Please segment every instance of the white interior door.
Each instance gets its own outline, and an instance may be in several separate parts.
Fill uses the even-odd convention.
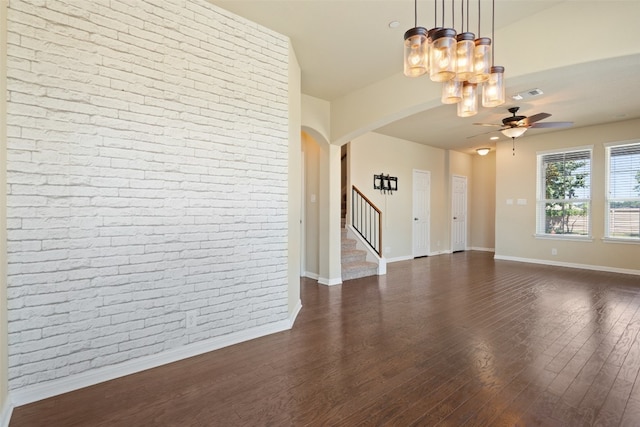
[[[454,175],[452,178],[452,252],[461,251],[466,250],[467,210],[467,177]]]
[[[430,172],[426,171],[414,170],[413,173],[413,228],[412,232],[413,240],[413,258],[429,255],[430,249],[429,245],[430,239],[430,231],[429,227],[430,221]]]

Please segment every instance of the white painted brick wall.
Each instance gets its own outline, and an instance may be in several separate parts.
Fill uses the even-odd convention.
[[[10,0],[8,14],[8,281],[10,386],[13,390],[179,347],[186,344],[287,319],[287,235],[288,39],[212,6],[204,0]],[[186,310],[198,311],[198,325],[188,331],[185,327]]]

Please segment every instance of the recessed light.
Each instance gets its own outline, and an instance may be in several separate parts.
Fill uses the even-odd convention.
[[[394,29],[399,27],[400,26],[400,22],[398,21],[392,21],[388,23],[389,28],[390,28]]]
[[[494,136],[490,137],[490,140],[497,140],[500,138],[497,136]]]

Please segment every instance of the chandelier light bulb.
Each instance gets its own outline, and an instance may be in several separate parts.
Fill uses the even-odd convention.
[[[443,83],[443,87],[441,101],[444,104],[454,104],[460,102],[462,99],[462,82],[458,81],[454,79],[452,79]]]
[[[462,93],[462,101],[457,104],[457,115],[460,117],[468,117],[476,115],[478,111],[477,86],[475,83],[463,82]]]
[[[486,37],[482,37],[475,40],[474,59],[474,76],[469,80],[475,83],[481,83],[487,81],[489,78],[492,60],[491,53],[491,39]]]
[[[455,79],[459,81],[468,81],[474,76],[474,50],[475,46],[474,39],[475,37],[473,33],[465,32],[464,33],[458,34],[456,38],[457,42],[456,45],[456,74]]]
[[[456,34],[455,30],[444,28],[434,32],[432,36],[433,40],[430,50],[430,77],[432,81],[439,82],[444,82],[450,80],[455,77],[455,54],[456,42],[455,38]]]
[[[506,100],[505,94],[504,77],[504,67],[500,66],[495,66],[490,69],[491,72],[488,80],[483,84],[482,101],[482,105],[485,107],[492,108],[504,104]]]
[[[427,52],[427,30],[422,27],[416,27],[407,31],[404,36],[405,40],[404,59],[404,74],[409,77],[417,77],[424,74],[428,71]]]

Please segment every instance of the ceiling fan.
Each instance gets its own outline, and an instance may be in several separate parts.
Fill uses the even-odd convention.
[[[502,125],[498,124],[478,123],[473,123],[474,125],[489,126],[496,126],[502,128],[498,130],[506,136],[514,139],[521,136],[530,128],[561,128],[573,126],[573,122],[550,122],[538,123],[542,120],[551,116],[551,114],[545,113],[539,113],[528,117],[515,114],[519,111],[519,107],[512,107],[507,110],[513,115],[502,119]]]

